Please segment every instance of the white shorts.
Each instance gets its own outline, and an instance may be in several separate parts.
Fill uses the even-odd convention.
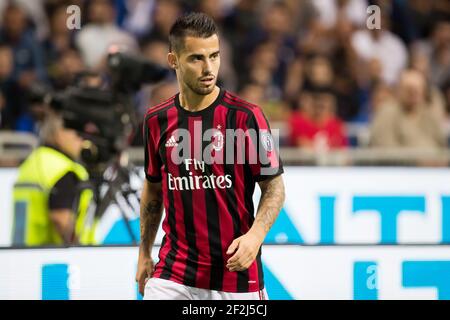
[[[143,300],[268,300],[266,289],[254,292],[249,292],[239,293],[219,291],[197,288],[184,285],[168,280],[157,278],[151,278],[146,282]]]

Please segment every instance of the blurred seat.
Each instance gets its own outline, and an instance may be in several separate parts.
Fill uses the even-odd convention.
[[[0,164],[6,166],[11,165],[15,165],[25,159],[38,144],[38,138],[34,135],[30,133],[26,133],[9,131],[0,131]]]
[[[347,136],[349,140],[350,147],[368,147],[370,138],[370,129],[368,125],[367,124],[357,123],[348,123],[350,122],[346,123],[346,128]]]

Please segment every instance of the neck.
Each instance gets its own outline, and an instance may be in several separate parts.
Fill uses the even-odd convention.
[[[420,109],[420,106],[415,104],[413,105],[404,105],[403,108],[404,112],[409,115],[413,115],[418,113]]]
[[[190,89],[182,86],[180,86],[180,96],[179,94],[180,105],[185,109],[189,111],[193,111],[193,112],[202,110],[206,108],[214,102],[218,96],[220,92],[220,88],[216,86],[212,92],[206,95],[200,95],[194,92]]]
[[[75,158],[77,157],[70,152],[64,148],[61,147],[61,145],[55,142],[48,142],[43,144],[45,145],[43,146],[49,147],[58,151],[61,153],[62,153],[71,159],[73,160],[77,159]]]

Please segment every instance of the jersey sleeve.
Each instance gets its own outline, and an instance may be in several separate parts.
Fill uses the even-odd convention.
[[[261,109],[255,108],[253,112],[249,116],[247,120],[247,138],[246,161],[250,168],[255,181],[262,181],[281,174],[284,172],[282,162],[279,154],[278,143],[275,143],[269,124]]]
[[[68,172],[54,185],[50,192],[48,200],[48,205],[50,210],[67,209],[72,210],[74,206],[75,201],[78,195],[78,189],[77,189],[79,181],[75,174],[72,172]]]
[[[162,178],[161,171],[161,166],[162,162],[158,150],[158,144],[157,137],[153,134],[154,130],[150,130],[149,125],[151,127],[150,120],[146,118],[143,124],[143,136],[144,146],[145,162],[144,166],[146,179],[151,182],[161,182]]]

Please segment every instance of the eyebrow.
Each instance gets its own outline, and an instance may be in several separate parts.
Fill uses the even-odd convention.
[[[193,53],[195,54],[191,54],[187,57],[189,58],[196,57],[205,57],[205,55],[201,54],[197,54]],[[218,50],[214,52],[209,55],[210,56],[212,56],[220,53],[220,50]]]

